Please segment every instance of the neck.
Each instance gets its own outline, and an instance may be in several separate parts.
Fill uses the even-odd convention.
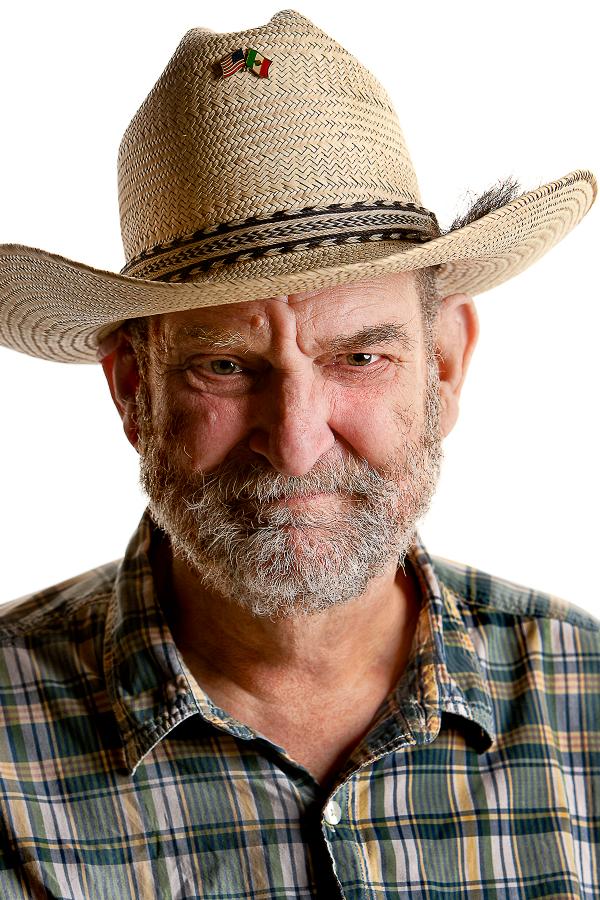
[[[411,575],[397,568],[393,559],[388,570],[370,582],[366,591],[353,600],[317,614],[275,619],[255,616],[229,598],[212,593],[181,560],[168,558],[166,588],[163,605],[174,639],[192,673],[202,687],[241,692],[259,701],[270,702],[287,695],[292,688],[317,692],[319,696],[332,696],[339,691],[352,693],[367,680],[388,683],[390,691],[406,666],[419,610],[419,590]]]

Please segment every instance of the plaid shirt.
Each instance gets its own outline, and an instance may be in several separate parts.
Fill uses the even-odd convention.
[[[178,653],[156,599],[149,558],[160,533],[145,514],[121,564],[113,563],[4,609],[0,618],[0,678],[2,726],[0,730],[0,898],[91,898],[95,900],[214,898],[273,900],[320,897],[371,898],[599,898],[600,894],[600,624],[577,607],[429,557],[418,542],[408,557],[419,579],[423,600],[409,665],[328,793],[284,751],[217,707],[195,684]]]

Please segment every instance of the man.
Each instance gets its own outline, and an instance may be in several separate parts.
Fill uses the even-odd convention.
[[[386,93],[357,60],[300,14],[285,10],[261,28],[234,34],[189,31],[123,137],[119,159],[121,222],[128,264],[117,276],[28,247],[0,246],[0,339],[14,349],[66,362],[100,359],[127,437],[138,450],[149,506],[123,559],[15,604],[4,613],[0,635],[4,727],[0,741],[2,840],[0,879],[5,897],[555,897],[595,897],[598,890],[600,625],[574,606],[429,557],[414,531],[435,488],[443,439],[456,422],[459,396],[478,331],[472,295],[519,273],[578,223],[595,199],[595,178],[582,170],[516,198],[510,186],[489,197],[445,235],[420,201],[415,175]]]

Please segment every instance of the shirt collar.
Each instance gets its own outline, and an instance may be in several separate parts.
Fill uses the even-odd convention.
[[[109,698],[123,742],[126,769],[131,775],[150,750],[181,722],[195,714],[241,738],[253,738],[254,733],[214,705],[202,691],[194,690],[191,676],[179,654],[157,597],[150,560],[154,549],[163,537],[146,510],[120,564],[107,614],[104,654],[104,670]],[[458,716],[475,728],[468,732],[480,752],[488,748],[494,738],[492,704],[486,681],[469,635],[452,593],[438,582],[430,558],[418,538],[406,558],[418,577],[423,599],[409,664],[398,685],[396,700],[412,734],[414,743],[428,743],[438,734],[443,713]]]
[[[198,707],[184,671],[182,662],[157,599],[150,559],[153,544],[159,539],[159,534],[146,510],[136,531],[130,541],[118,571],[107,614],[103,662],[108,694],[122,738],[127,769],[132,774],[146,754],[173,728],[185,719],[198,712]]]
[[[254,737],[254,732],[214,705],[203,691],[199,689],[178,651],[157,596],[151,562],[159,544],[165,537],[146,510],[128,545],[125,555],[119,566],[107,613],[103,663],[108,695],[123,743],[125,768],[132,776],[143,759],[172,729],[191,716],[200,714],[205,721],[238,737],[246,739]]]
[[[440,731],[442,716],[453,717],[453,721],[461,720],[465,738],[479,753],[487,751],[496,737],[492,699],[488,683],[464,618],[459,608],[464,599],[455,594],[437,578],[434,563],[417,535],[407,556],[407,563],[412,567],[421,588],[422,602],[408,665],[399,683],[396,699],[405,716],[416,743],[430,743]]]

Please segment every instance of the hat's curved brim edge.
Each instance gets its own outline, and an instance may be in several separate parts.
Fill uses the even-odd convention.
[[[597,191],[594,174],[580,169],[531,191],[467,225],[422,244],[410,244],[406,242],[362,243],[348,249],[334,247],[314,252],[282,254],[240,264],[190,282],[174,283],[144,280],[94,268],[36,248],[13,244],[0,245],[0,344],[33,356],[64,362],[96,362],[98,341],[127,319],[154,314],[252,300],[284,293],[297,293],[389,274],[439,265],[438,282],[443,295],[458,292],[479,294],[517,275],[551,249],[578,224],[593,204]]]

